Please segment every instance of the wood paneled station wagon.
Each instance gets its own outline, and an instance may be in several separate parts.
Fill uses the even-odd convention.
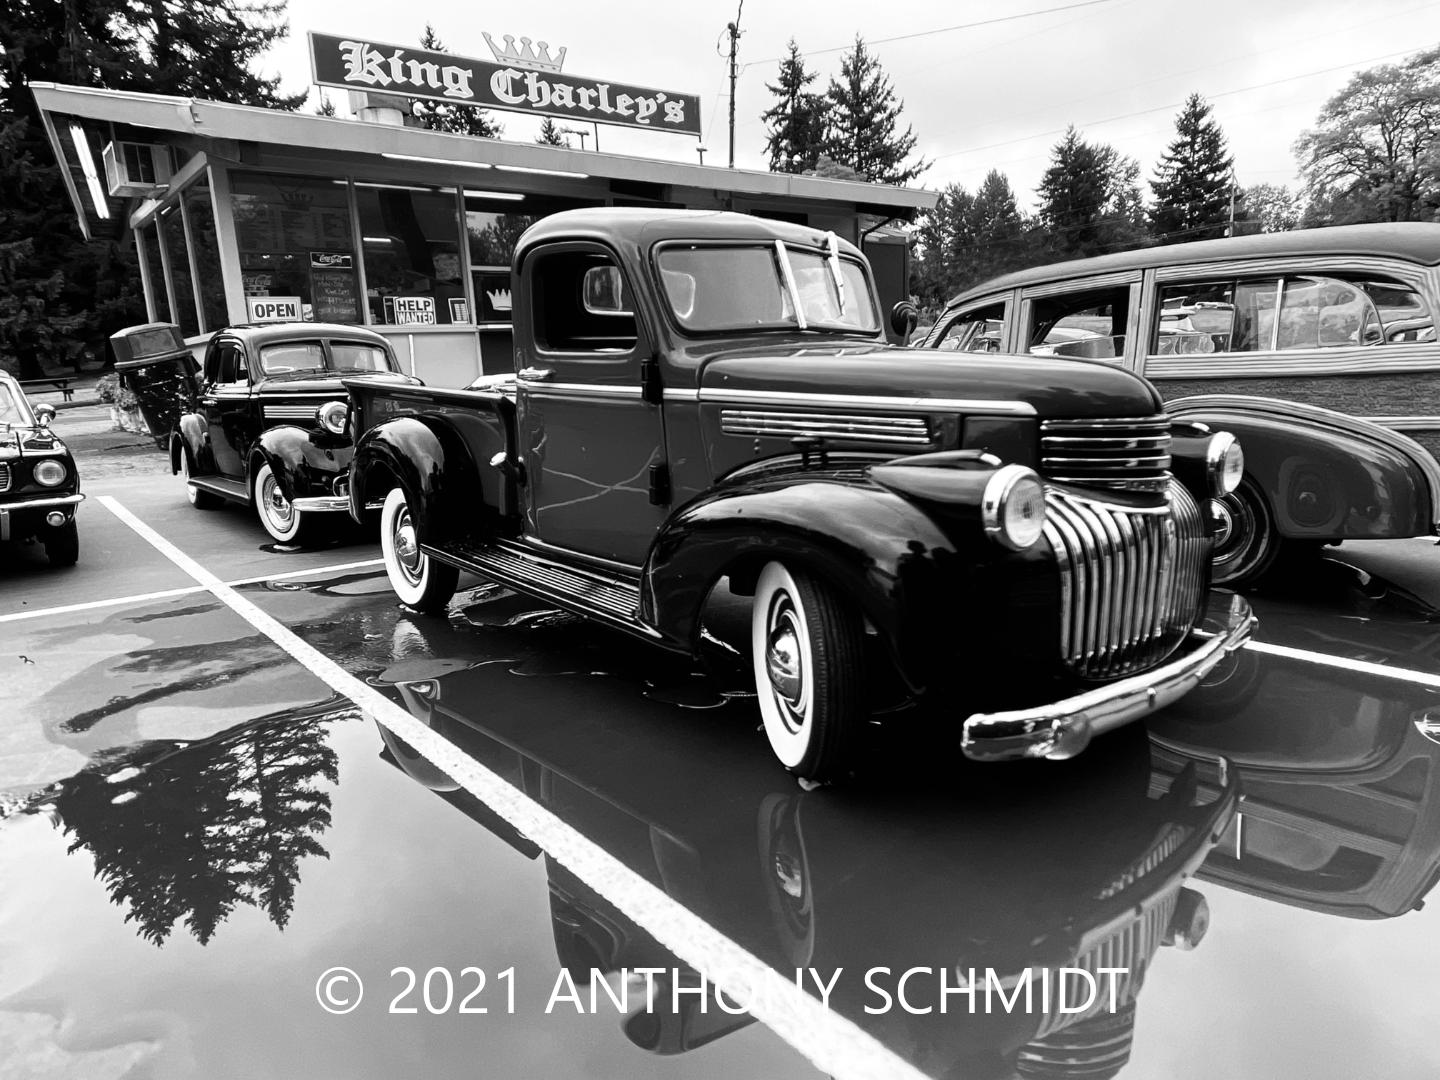
[[[1207,616],[1212,518],[1200,509],[1238,481],[1243,459],[1231,435],[1170,420],[1151,385],[1124,369],[1056,357],[959,357],[886,346],[869,266],[854,246],[827,232],[730,213],[593,208],[556,214],[530,227],[517,246],[512,275],[517,372],[461,391],[348,379],[356,450],[349,477],[352,516],[383,500],[381,539],[388,576],[399,599],[424,612],[443,613],[462,570],[474,572],[667,650],[698,655],[708,599],[720,583],[751,601],[749,642],[760,712],[773,755],[800,777],[826,781],[852,770],[878,687],[897,687],[889,717],[940,716],[970,758],[1070,757],[1097,735],[1179,698],[1249,636],[1253,620],[1243,599],[1222,595]],[[900,333],[913,329],[914,307],[901,303],[891,317]]]
[[[924,343],[940,351],[1025,353],[1099,360],[1144,375],[1160,390],[1169,414],[1231,431],[1245,444],[1245,474],[1238,488],[1213,502],[1220,525],[1215,547],[1215,581],[1237,586],[1258,579],[1281,557],[1317,552],[1323,544],[1346,540],[1407,537],[1440,532],[1440,468],[1432,455],[1440,448],[1440,350],[1435,320],[1440,301],[1440,223],[1347,226],[1164,246],[1025,270],[974,287],[952,300]]]

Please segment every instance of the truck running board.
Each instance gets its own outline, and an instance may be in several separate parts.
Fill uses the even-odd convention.
[[[425,553],[441,561],[512,587],[518,591],[550,601],[567,610],[603,620],[617,627],[655,641],[659,636],[654,629],[639,620],[639,583],[559,562],[551,557],[510,541],[500,540],[485,545],[464,541],[448,543],[441,547],[423,546]]]

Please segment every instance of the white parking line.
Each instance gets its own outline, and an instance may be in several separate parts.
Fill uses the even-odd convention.
[[[142,603],[154,600],[208,591],[205,586],[196,585],[141,594],[136,594],[48,608],[0,615],[0,623],[5,623],[116,606]],[[383,559],[371,559],[229,581],[224,584],[232,587],[313,575],[320,575],[354,569],[383,565]]]
[[[831,1011],[764,962],[728,938],[555,815],[466,754],[381,693],[355,678],[140,521],[111,495],[98,498],[117,517],[244,620],[275,643],[302,666],[374,717],[587,883],[680,959],[735,1000],[752,1003],[749,1011],[816,1066],[833,1077],[911,1080],[925,1075],[850,1020]]]

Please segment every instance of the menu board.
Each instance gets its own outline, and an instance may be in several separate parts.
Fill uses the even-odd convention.
[[[318,321],[325,322],[353,323],[359,321],[359,298],[354,271],[347,268],[318,268],[312,266],[310,270],[311,293],[314,318]]]

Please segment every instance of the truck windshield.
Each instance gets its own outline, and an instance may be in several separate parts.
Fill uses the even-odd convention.
[[[328,362],[325,349],[319,341],[304,341],[270,345],[260,349],[260,364],[266,376],[290,376],[329,371],[348,373],[381,372],[393,370],[384,349],[366,343],[344,342],[332,342]]]
[[[777,241],[774,245],[679,245],[662,248],[656,259],[668,303],[682,328],[699,332],[757,329],[829,329],[872,333],[878,329],[876,306],[860,261],[833,253],[794,248]]]

